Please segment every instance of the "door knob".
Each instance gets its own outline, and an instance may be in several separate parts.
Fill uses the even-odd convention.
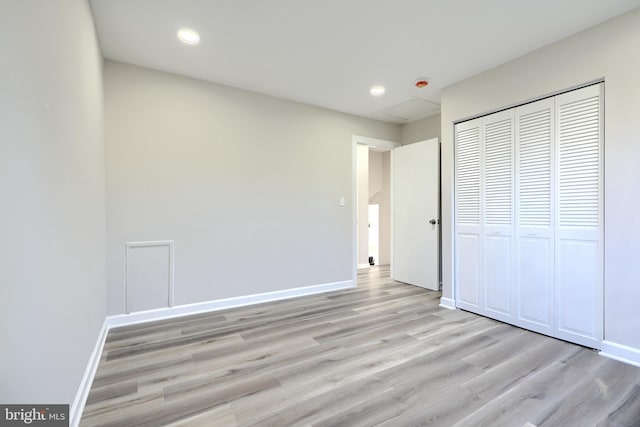
[[[435,225],[437,223],[436,219],[431,219],[429,222],[430,224]]]

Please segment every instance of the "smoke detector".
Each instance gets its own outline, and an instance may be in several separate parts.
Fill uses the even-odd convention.
[[[414,85],[418,88],[423,88],[427,86],[428,86],[429,82],[427,78],[418,78],[414,83]]]

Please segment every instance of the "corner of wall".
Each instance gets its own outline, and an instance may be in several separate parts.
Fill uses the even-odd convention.
[[[609,358],[629,364],[640,367],[640,349],[631,347],[613,342],[605,340],[602,344],[600,355]]]
[[[108,333],[109,329],[107,318],[106,317],[88,362],[83,376],[74,399],[70,407],[70,426],[74,427],[79,425],[86,402],[100,361]]]

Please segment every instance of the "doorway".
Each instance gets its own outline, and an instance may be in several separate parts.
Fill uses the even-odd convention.
[[[353,137],[354,173],[354,192],[357,196],[354,206],[354,216],[356,224],[354,231],[354,245],[353,249],[354,259],[354,280],[356,280],[358,268],[367,268],[371,266],[370,259],[374,265],[389,265],[392,253],[391,242],[391,150],[401,145],[393,142],[363,137]],[[374,214],[369,215],[370,209],[377,212],[377,222]]]
[[[391,279],[437,291],[439,287],[440,244],[439,239],[439,142],[436,138],[402,146],[393,142],[353,136],[353,190],[356,197],[353,206],[353,280],[357,283],[358,268],[369,268],[371,264],[380,265],[390,265]],[[370,226],[369,205],[377,205],[379,214],[379,238],[378,253],[375,255],[375,245],[371,245],[372,253],[369,252]]]
[[[367,146],[359,146],[358,177],[358,227],[360,233],[358,239],[358,268],[364,268],[374,265],[390,265],[391,243],[390,237],[391,233],[391,150]]]

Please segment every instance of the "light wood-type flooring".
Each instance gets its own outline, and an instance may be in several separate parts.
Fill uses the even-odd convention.
[[[440,294],[389,280],[388,268],[378,267],[359,272],[359,288],[114,329],[110,331],[81,422],[82,426],[304,426],[516,426],[640,426],[640,369],[599,356],[592,350],[524,330],[459,310],[448,310],[438,307]]]

